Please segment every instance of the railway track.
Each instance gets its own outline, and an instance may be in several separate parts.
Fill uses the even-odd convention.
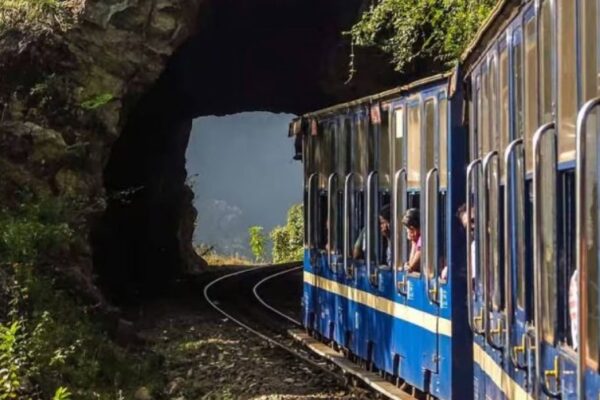
[[[204,288],[204,296],[209,305],[229,320],[273,346],[286,351],[305,363],[332,376],[342,384],[364,394],[372,393],[373,397],[382,395],[390,399],[410,400],[415,398],[404,393],[394,390],[394,386],[373,373],[366,373],[331,349],[311,338],[303,332],[299,315],[294,315],[298,301],[302,294],[301,288],[293,284],[294,274],[301,274],[302,266],[262,266],[234,272],[220,277],[208,283]],[[269,302],[268,297],[272,297],[275,301]]]

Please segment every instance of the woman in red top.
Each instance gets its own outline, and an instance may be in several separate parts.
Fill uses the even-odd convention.
[[[409,259],[404,265],[404,269],[410,272],[420,272],[421,248],[420,216],[419,210],[415,208],[411,208],[406,211],[402,219],[402,223],[406,229],[408,238],[411,242],[411,249]]]

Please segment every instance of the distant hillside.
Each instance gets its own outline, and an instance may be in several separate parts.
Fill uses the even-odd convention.
[[[268,233],[276,225],[284,224],[288,207],[302,201],[302,168],[300,163],[292,161],[293,142],[286,136],[288,125],[293,115],[262,112],[252,112],[223,117],[203,117],[195,120],[186,154],[188,177],[196,195],[194,204],[198,211],[197,228],[194,237],[195,244],[201,243],[215,245],[217,251],[229,254],[238,253],[249,256],[247,230],[250,225],[262,225]]]

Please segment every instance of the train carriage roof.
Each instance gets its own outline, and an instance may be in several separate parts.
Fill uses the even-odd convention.
[[[416,89],[426,86],[444,82],[446,80],[452,75],[452,71],[435,75],[405,85],[393,88],[389,90],[343,103],[305,114],[296,119],[318,119],[332,115],[344,110],[363,105],[378,102],[384,103],[397,98],[404,94],[408,94]]]

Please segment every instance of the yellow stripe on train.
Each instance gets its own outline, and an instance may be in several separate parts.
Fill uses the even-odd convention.
[[[390,300],[386,298],[339,283],[305,271],[304,274],[304,282],[318,288],[371,308],[425,329],[431,332],[436,333],[450,337],[452,336],[452,322],[447,319],[438,317],[428,313]]]

